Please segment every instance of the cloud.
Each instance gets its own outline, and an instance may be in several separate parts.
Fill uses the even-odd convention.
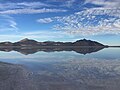
[[[84,10],[80,12],[76,12],[76,14],[83,15],[107,15],[108,17],[111,16],[115,17],[118,18],[116,17],[120,18],[120,9],[118,8],[104,8],[100,7],[102,8],[93,8]],[[106,16],[106,18],[107,18],[107,17]]]
[[[116,8],[120,7],[120,1],[118,0],[86,0],[85,3],[86,5],[86,3],[90,3],[96,5],[101,5],[105,8],[114,8],[118,7]]]
[[[120,28],[120,18],[118,21],[117,19],[113,25],[118,28]]]
[[[35,8],[46,7],[50,7],[51,5],[40,2],[24,2],[18,3],[14,3],[8,2],[10,3],[0,3],[0,8],[1,10],[10,9],[16,9],[29,8]]]
[[[109,9],[97,8],[92,8],[94,9],[89,9],[78,12],[75,13],[67,16],[60,17],[56,17],[48,18],[52,21],[51,22],[47,22],[49,23],[53,22],[53,21],[59,23],[55,25],[54,24],[53,29],[58,30],[69,33],[70,34],[74,35],[87,36],[85,35],[90,36],[95,35],[112,34],[120,34],[120,10],[118,9],[111,9],[113,8]],[[42,20],[44,20],[43,18]]]
[[[76,1],[77,0],[53,0],[49,1],[50,0],[42,2],[41,1],[37,2],[21,2],[11,3],[13,2],[0,3],[0,10],[9,10],[13,9],[11,10],[16,9],[24,9],[24,8],[28,9],[32,8],[33,9],[48,8],[56,8],[67,7],[71,8]],[[58,4],[53,4],[56,3]]]
[[[69,16],[61,17],[57,18],[56,21],[58,21],[60,24],[54,26],[54,29],[61,30],[71,34],[75,34],[84,35],[82,36],[87,35],[92,35],[107,34],[120,34],[120,18],[115,16],[111,14],[113,16],[108,16],[105,14],[94,14],[94,11],[92,11],[89,13],[86,11],[82,11],[84,12],[79,12],[75,14]]]
[[[46,13],[59,12],[66,12],[68,10],[56,9],[48,9],[44,8],[42,9],[20,9],[10,10],[0,11],[0,14],[33,14],[42,13]]]
[[[47,18],[41,18],[37,20],[37,22],[42,23],[49,23],[56,22],[57,24],[53,26],[53,28],[58,30],[72,34],[86,35],[90,35],[107,34],[119,34],[120,32],[120,4],[119,0],[87,0],[83,3],[83,6],[90,3],[90,4],[99,5],[101,6],[99,7],[85,8],[80,11],[78,11],[70,15],[66,16]],[[50,3],[34,2],[30,2],[12,3],[0,3],[0,14],[4,15],[5,14],[34,14],[43,13],[62,12],[67,12],[67,9],[66,9],[60,7],[68,7],[70,8],[75,6],[73,5],[77,5],[79,2],[77,3],[78,0],[49,0],[47,1],[52,3]],[[12,28],[17,29],[17,23],[12,19],[9,20],[8,19],[6,24],[9,23],[9,25],[1,25],[4,26],[9,26],[12,31],[11,27]],[[56,3],[58,2],[59,4],[54,5],[53,1],[54,2]],[[71,10],[73,12],[74,10],[72,9],[68,9]],[[58,6],[58,7],[55,6],[59,5]],[[81,5],[80,3],[79,5]],[[80,9],[79,7],[78,9]],[[3,24],[5,24],[4,22]]]
[[[64,2],[63,5],[60,6],[63,6],[70,8],[74,6],[72,5],[77,1],[75,0],[65,0],[67,1],[62,1]]]
[[[17,24],[13,18],[7,15],[0,15],[0,22],[2,22],[0,25],[0,32],[11,31],[16,31],[17,33],[18,27],[17,29]]]
[[[66,16],[58,17],[54,17],[48,19],[51,21],[46,23],[50,23],[54,21],[55,22],[57,22],[57,24],[53,26],[53,29],[58,30],[72,34],[77,34],[82,36],[87,35],[91,35],[108,34],[120,34],[120,1],[118,0],[85,0],[85,3],[84,1],[83,6],[86,5],[90,4],[94,4],[94,7],[90,8],[84,8],[82,11],[76,12],[73,14]],[[70,2],[69,4],[66,4],[72,7],[76,1],[74,0],[68,0],[66,1],[65,2],[65,3]],[[55,2],[61,2],[58,0],[51,0]],[[96,7],[95,5],[99,5],[101,7]],[[47,19],[45,18],[46,19],[41,19],[43,20]]]
[[[52,3],[54,4],[54,7],[61,8],[75,9],[79,9],[80,8],[75,8],[81,6],[81,2],[85,1],[83,0],[48,0],[45,2]],[[55,3],[57,4],[55,6],[54,2]]]
[[[37,22],[42,23],[50,23],[54,21],[50,18],[45,18],[43,19],[38,19]]]
[[[22,2],[20,3],[3,3],[5,4],[1,3],[0,4],[0,14],[31,14],[42,13],[57,12],[66,12],[67,10],[62,9],[58,9],[57,7],[57,9],[53,7],[53,5],[46,4],[41,2]],[[52,7],[54,8],[49,8]]]
[[[111,0],[110,1],[102,0],[86,0],[86,3],[85,1],[84,5],[88,3],[89,3],[97,5],[101,5],[101,7],[97,7],[89,8],[83,10],[79,12],[74,12],[76,13],[66,16],[60,17],[56,17],[48,18],[52,21],[51,22],[47,22],[49,23],[53,22],[53,21],[59,23],[55,25],[54,24],[53,29],[58,30],[72,34],[77,35],[75,34],[83,36],[89,35],[93,35],[108,34],[120,34],[120,1],[118,0],[113,0],[115,1]]]

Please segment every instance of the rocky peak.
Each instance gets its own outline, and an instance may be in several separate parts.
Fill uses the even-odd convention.
[[[19,41],[20,42],[25,42],[31,40],[27,38],[26,38]]]
[[[78,40],[75,42],[74,43],[75,46],[79,46],[77,45],[82,46],[105,46],[95,41],[88,40],[84,39],[81,40]]]
[[[30,39],[26,38],[21,40],[18,42],[20,43],[30,42],[37,43],[37,41]]]

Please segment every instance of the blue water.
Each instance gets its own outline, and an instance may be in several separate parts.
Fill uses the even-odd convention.
[[[25,55],[15,51],[8,52],[0,51],[0,61],[14,64],[18,64],[23,66],[29,71],[33,73],[34,81],[38,86],[41,85],[45,88],[44,90],[119,90],[120,80],[120,48],[106,48],[99,51],[84,55],[85,54],[81,54],[74,51],[66,51],[56,52],[58,51],[52,52],[46,52],[40,51],[33,54],[31,54]],[[38,90],[43,90],[38,87]],[[46,85],[48,86],[44,86],[44,84]],[[49,89],[48,87],[49,85]]]
[[[0,51],[0,61],[5,62],[16,64],[24,65],[25,66],[32,70],[36,70],[42,67],[43,67],[47,68],[49,65],[49,68],[52,63],[57,63],[68,62],[72,60],[74,61],[75,60],[87,60],[85,61],[90,60],[94,60],[94,59],[98,61],[98,60],[102,61],[107,60],[111,61],[111,60],[115,61],[113,60],[120,60],[120,48],[107,48],[100,50],[100,51],[84,55],[79,53],[77,53],[73,51],[66,51],[56,52],[58,51],[54,52],[42,52],[44,51],[37,52],[33,54],[25,55],[15,51],[8,52]]]
[[[37,52],[33,54],[25,55],[15,51],[8,52],[0,51],[0,61],[12,63],[18,64],[22,64],[31,63],[29,62],[34,63],[42,63],[40,62],[44,63],[59,62],[73,60],[71,59],[76,60],[80,60],[82,58],[86,58],[91,59],[95,58],[99,60],[105,60],[103,59],[111,60],[120,59],[120,48],[107,48],[103,49],[97,52],[95,52],[88,54],[84,55],[79,53],[77,53],[73,51],[66,51],[56,52],[58,51],[54,52],[42,52],[44,51]]]

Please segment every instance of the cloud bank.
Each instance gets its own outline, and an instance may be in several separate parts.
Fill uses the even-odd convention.
[[[11,30],[17,30],[17,24],[13,18],[7,18],[11,15],[26,14],[36,14],[47,13],[46,17],[44,18],[38,18],[36,21],[43,24],[43,23],[47,25],[50,23],[53,23],[51,27],[52,28],[56,30],[59,30],[63,32],[66,32],[71,35],[71,34],[75,35],[86,36],[86,35],[88,36],[108,34],[120,34],[120,1],[118,0],[44,0],[46,1],[30,2],[12,2],[0,3],[0,13],[1,17],[0,22],[4,22],[0,25],[0,31]],[[49,13],[55,13],[53,16],[55,17],[53,17],[49,16]],[[67,12],[70,14],[63,14],[63,12]],[[59,14],[56,14],[58,13],[59,11]],[[9,16],[8,17],[4,17],[7,16]]]
[[[95,35],[112,34],[120,34],[120,1],[118,0],[112,0],[108,1],[104,0],[86,0],[84,3],[85,6],[87,4],[102,5],[99,7],[85,8],[84,10],[76,12],[73,14],[66,16],[60,17],[56,17],[48,18],[51,21],[47,23],[49,23],[53,22],[53,21],[58,23],[55,25],[53,25],[53,28],[56,30],[60,30],[71,34],[84,36],[89,35],[89,36],[91,35]],[[41,20],[43,21],[47,20],[48,19],[46,18],[44,19]],[[43,22],[38,22],[41,23]],[[42,19],[38,19],[40,20]]]
[[[0,4],[0,14],[34,14],[43,13],[58,12],[65,12],[68,10],[54,8],[52,5],[47,4],[40,2],[22,2],[20,3],[3,3],[5,4],[1,3]],[[51,7],[53,8],[50,8]]]

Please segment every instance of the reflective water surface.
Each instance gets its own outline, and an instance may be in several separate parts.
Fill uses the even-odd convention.
[[[83,47],[85,48],[78,48],[72,49],[66,48],[68,49],[62,48],[48,48],[36,49],[24,48],[16,49],[1,48],[0,51],[0,90],[119,90],[120,88],[120,48],[93,48],[89,48]]]

